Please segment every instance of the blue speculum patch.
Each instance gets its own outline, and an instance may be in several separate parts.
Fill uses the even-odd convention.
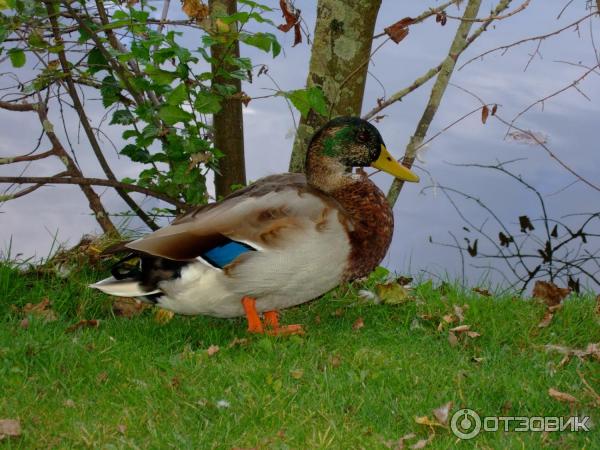
[[[255,251],[255,249],[246,244],[234,241],[230,241],[222,245],[215,247],[202,254],[201,257],[215,267],[222,268],[233,261],[240,255],[251,251]]]

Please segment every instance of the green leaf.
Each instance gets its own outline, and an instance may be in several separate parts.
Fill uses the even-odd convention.
[[[26,57],[25,52],[21,49],[15,48],[11,48],[8,52],[13,67],[18,68],[22,67],[25,65],[26,61]]]
[[[126,140],[133,137],[137,137],[138,136],[138,132],[136,130],[128,129],[130,130],[125,130],[122,134],[122,139]]]
[[[145,71],[151,79],[157,83],[162,84],[169,84],[179,77],[178,76],[177,73],[163,70],[150,65],[145,67]]]
[[[207,92],[199,92],[194,103],[194,108],[197,112],[201,113],[210,114],[215,114],[221,110],[221,97],[215,94]]]
[[[135,118],[132,113],[128,110],[118,110],[114,112],[110,124],[114,124],[129,125],[135,122]]]
[[[296,107],[303,117],[307,116],[311,109],[317,113],[324,116],[328,114],[326,99],[320,87],[315,86],[311,88],[291,91],[283,93],[292,103]]]
[[[260,32],[251,35],[243,33],[240,34],[240,40],[246,44],[256,47],[266,52],[272,51],[274,57],[278,56],[281,50],[281,47],[278,42],[274,34],[268,33],[264,33]]]
[[[258,3],[252,0],[238,0],[238,4],[243,4],[251,7],[252,8],[256,8],[260,9],[264,11],[272,11],[272,8],[263,4]]]
[[[106,59],[102,53],[99,49],[95,47],[89,52],[87,63],[89,68],[89,72],[92,74],[108,69],[108,63]]]
[[[160,108],[158,115],[167,125],[173,125],[179,122],[186,122],[192,119],[193,115],[176,106],[170,105],[165,105]]]
[[[121,89],[116,79],[111,76],[106,76],[102,81],[102,85],[100,91],[102,98],[102,103],[105,108],[110,106],[115,103],[117,103],[120,99],[119,95],[121,91]]]
[[[179,105],[188,99],[187,94],[187,89],[185,84],[181,83],[174,89],[166,95],[166,100],[169,105]]]
[[[149,161],[150,157],[149,152],[145,149],[132,144],[127,144],[120,152],[120,154],[124,155],[130,158],[132,161],[137,162],[145,163]]]
[[[28,39],[28,43],[31,47],[36,48],[44,48],[48,46],[48,44],[44,39],[41,33],[36,29],[35,29],[29,34]]]

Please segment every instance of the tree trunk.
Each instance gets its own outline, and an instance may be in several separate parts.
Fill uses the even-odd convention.
[[[225,155],[219,160],[219,173],[215,173],[215,185],[217,198],[225,196],[232,192],[232,185],[246,185],[243,128],[243,121],[242,104],[240,100],[231,98],[223,101],[221,110],[213,116],[214,143],[216,148]],[[236,0],[209,0],[210,16],[217,14],[235,14],[237,10]],[[230,45],[212,45],[211,50],[211,56],[217,61],[221,61],[229,52],[239,58],[239,42],[236,41]],[[239,79],[224,78],[216,73],[217,69],[213,63],[213,83],[234,85],[236,92],[241,92],[241,83]],[[226,65],[221,67],[226,71],[231,70]]]
[[[301,119],[295,140],[290,165],[290,172],[304,172],[306,152],[310,140],[315,131],[327,122],[331,118],[339,116],[360,116],[375,23],[382,0],[319,0],[317,8],[317,17],[307,83],[307,87],[320,86],[324,93],[330,110],[329,117],[324,117],[313,112],[309,113],[307,117]]]

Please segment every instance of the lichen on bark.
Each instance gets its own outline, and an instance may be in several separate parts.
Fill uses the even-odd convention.
[[[356,116],[360,115],[376,18],[381,4],[381,0],[319,0],[317,8],[317,17],[307,83],[307,87],[319,86],[323,90],[330,112],[328,116],[323,116],[312,111],[301,119],[294,143],[290,166],[291,172],[302,172],[304,169],[307,146],[314,132],[330,119],[338,116],[351,115]]]

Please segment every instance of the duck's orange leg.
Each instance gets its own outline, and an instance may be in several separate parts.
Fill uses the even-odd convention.
[[[265,312],[264,315],[264,320],[267,330],[265,330],[256,309],[256,299],[245,295],[242,299],[242,303],[248,323],[248,332],[261,334],[266,332],[267,334],[275,336],[281,336],[299,334],[304,334],[304,331],[301,325],[297,325],[279,326],[278,312],[274,310]]]
[[[294,325],[280,326],[278,318],[278,312],[274,310],[270,311],[265,311],[264,316],[265,325],[270,329],[266,332],[271,335],[293,335],[304,334],[304,331],[301,325],[295,324]]]
[[[242,303],[246,316],[248,323],[248,332],[255,333],[263,333],[264,331],[260,318],[256,310],[256,301],[253,297],[244,296],[242,299]]]

